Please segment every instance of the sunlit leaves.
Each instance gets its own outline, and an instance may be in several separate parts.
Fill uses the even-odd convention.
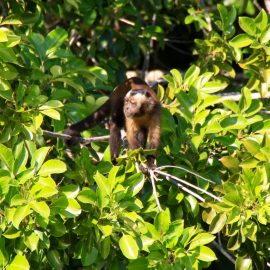
[[[39,171],[39,175],[44,176],[49,176],[47,175],[62,173],[66,171],[66,164],[63,162],[59,160],[48,160],[42,165]]]
[[[6,269],[9,270],[26,270],[30,269],[30,266],[28,261],[25,256],[21,255],[16,255],[16,256],[12,261],[10,265],[8,265]]]
[[[120,248],[124,255],[126,257],[129,259],[135,259],[138,257],[138,253],[139,249],[137,244],[133,237],[129,235],[123,235],[120,240],[119,243]]]

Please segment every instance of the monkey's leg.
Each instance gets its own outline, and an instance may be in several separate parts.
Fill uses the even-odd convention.
[[[148,148],[151,149],[157,149],[160,143],[160,115],[157,115],[157,116],[153,118],[149,127],[149,144]],[[147,164],[148,168],[152,168],[156,166],[155,163],[155,155],[148,155],[147,158]]]
[[[109,142],[110,144],[111,160],[113,164],[116,164],[116,158],[118,157],[119,153],[120,146],[121,142],[121,131],[120,133],[121,128],[120,127],[116,122],[110,121],[110,138]]]

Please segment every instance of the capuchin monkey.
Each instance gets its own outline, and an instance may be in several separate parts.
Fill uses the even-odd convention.
[[[82,131],[89,129],[101,123],[108,118],[110,133],[110,145],[111,159],[114,165],[118,156],[121,142],[121,134],[120,132],[123,127],[125,128],[129,149],[136,149],[141,147],[145,149],[148,140],[148,149],[157,149],[160,142],[160,121],[161,105],[155,92],[141,79],[137,77],[128,79],[116,87],[108,100],[96,111],[82,120],[68,127],[63,133],[73,136],[65,141],[68,146],[78,143],[78,137]],[[151,168],[155,167],[155,155],[147,155],[147,167]]]

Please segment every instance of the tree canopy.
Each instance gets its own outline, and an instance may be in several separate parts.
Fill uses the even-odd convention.
[[[269,116],[270,52],[270,30],[268,1],[241,0],[221,1],[164,0],[160,1],[117,0],[113,1],[89,0],[44,1],[40,0],[10,0],[0,2],[0,228],[0,267],[7,270],[34,269],[143,269],[182,270],[211,269],[262,270],[270,267],[270,120]],[[62,138],[51,137],[47,131],[61,134],[68,124],[76,122],[93,112],[106,101],[114,87],[126,78],[126,72],[132,70],[144,76],[152,69],[163,70],[165,84],[158,85],[158,96],[162,104],[162,135],[157,157],[157,169],[145,175],[138,169],[137,162],[144,162],[148,150],[140,149],[132,150],[122,149],[117,165],[112,165],[107,141],[98,141],[76,147],[68,154]],[[108,130],[101,125],[83,133],[83,138],[108,135]]]

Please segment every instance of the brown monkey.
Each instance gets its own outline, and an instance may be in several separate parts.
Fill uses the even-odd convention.
[[[144,148],[146,147],[147,139],[149,139],[149,148],[152,149],[159,147],[160,137],[160,114],[161,106],[156,94],[143,80],[137,77],[134,77],[129,79],[117,86],[108,100],[96,111],[84,119],[68,127],[64,132],[74,137],[67,140],[66,144],[71,145],[77,142],[76,136],[79,136],[81,132],[94,126],[100,123],[107,118],[109,118],[111,159],[114,164],[119,154],[121,139],[121,128],[125,127],[128,143],[130,149],[135,149],[140,147]],[[148,167],[153,167],[155,158],[154,156],[147,156],[147,163]]]

